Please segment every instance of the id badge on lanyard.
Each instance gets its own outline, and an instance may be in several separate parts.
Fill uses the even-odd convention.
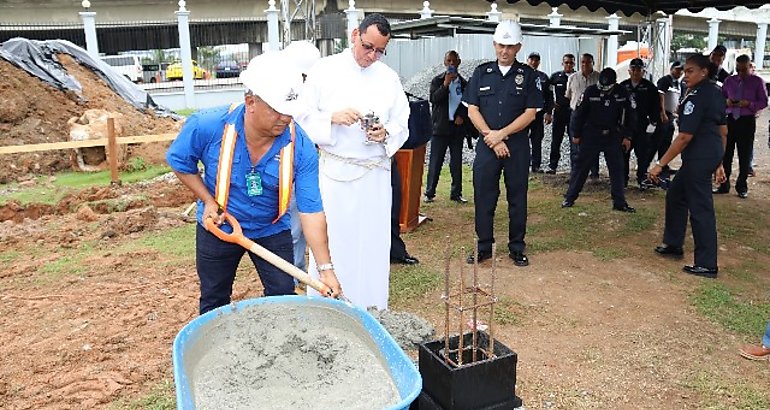
[[[246,179],[247,193],[250,197],[262,195],[263,188],[260,174],[254,170],[253,170],[246,175]]]

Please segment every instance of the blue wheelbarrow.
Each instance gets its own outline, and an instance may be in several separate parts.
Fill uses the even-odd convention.
[[[211,324],[225,316],[236,315],[245,308],[256,305],[273,304],[303,309],[322,308],[331,309],[350,318],[354,326],[360,326],[360,334],[362,338],[371,338],[365,343],[377,349],[377,354],[384,359],[384,364],[398,392],[400,401],[387,409],[408,409],[410,404],[416,399],[422,389],[422,379],[414,363],[410,360],[388,332],[368,313],[364,310],[341,301],[327,298],[300,296],[274,296],[245,300],[218,308],[196,318],[186,325],[176,336],[173,346],[173,367],[178,409],[195,409],[193,366],[190,364],[199,343],[204,342],[208,331],[212,328]]]

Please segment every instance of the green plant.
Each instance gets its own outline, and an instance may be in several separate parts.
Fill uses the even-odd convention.
[[[140,157],[131,157],[128,161],[125,166],[125,170],[128,172],[137,172],[142,171],[147,169],[148,165],[144,158],[139,156]]]
[[[130,401],[120,400],[109,407],[113,410],[172,410],[176,408],[176,402],[173,383],[169,379],[164,379],[157,385],[152,388],[148,394],[138,399]]]
[[[390,282],[390,300],[393,305],[402,305],[417,297],[422,296],[434,289],[441,283],[442,275],[436,272],[419,265],[403,266],[391,271]]]

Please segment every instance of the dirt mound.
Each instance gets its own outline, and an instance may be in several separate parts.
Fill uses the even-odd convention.
[[[125,135],[144,135],[178,131],[179,125],[174,119],[157,117],[153,112],[140,112],[111,89],[94,73],[66,54],[58,54],[58,58],[67,71],[81,83],[83,90],[80,97],[71,92],[61,91],[0,58],[0,142],[1,146],[68,141],[67,121],[72,117],[79,117],[88,109],[102,109],[123,114]],[[6,183],[26,173],[46,174],[70,168],[69,150],[34,153],[5,155],[2,162],[9,165],[0,169],[0,183]],[[165,151],[159,144],[146,144],[145,150],[156,152]]]

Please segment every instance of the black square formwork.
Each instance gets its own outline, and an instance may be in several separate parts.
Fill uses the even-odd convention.
[[[423,381],[423,391],[418,401],[420,410],[429,409],[457,410],[462,409],[511,409],[521,406],[521,401],[515,394],[517,354],[498,341],[494,340],[494,349],[495,357],[491,359],[480,358],[475,362],[456,367],[447,364],[443,357],[444,339],[419,344],[419,368]],[[477,343],[480,348],[487,349],[489,342],[489,337],[485,332],[477,331]],[[463,347],[471,346],[473,334],[469,332],[463,336]],[[458,349],[459,336],[452,336],[449,341],[450,349]],[[469,358],[463,362],[470,362]]]

